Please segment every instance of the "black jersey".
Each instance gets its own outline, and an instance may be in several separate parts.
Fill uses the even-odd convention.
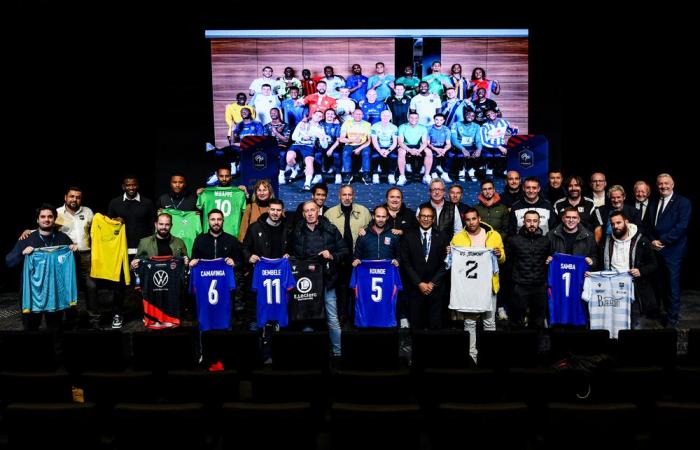
[[[150,258],[142,261],[139,267],[140,284],[143,298],[144,324],[147,328],[159,329],[180,326],[180,311],[181,297],[183,289],[185,268],[183,257],[160,256]]]

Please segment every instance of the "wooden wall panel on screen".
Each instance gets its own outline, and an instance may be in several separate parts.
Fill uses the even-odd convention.
[[[248,92],[248,87],[254,77],[250,76],[257,72],[257,50],[255,40],[245,39],[224,39],[220,40],[212,40],[212,80],[214,101],[233,101],[237,92]]]
[[[470,79],[473,67],[484,67],[487,63],[487,52],[488,44],[486,38],[472,38],[468,39],[462,38],[448,38],[442,39],[441,46],[441,58],[443,73],[449,74],[452,64],[459,63],[462,67],[463,74]]]
[[[351,68],[354,63],[360,64],[363,70],[363,75],[370,77],[375,74],[375,63],[382,61],[385,65],[385,73],[394,75],[395,71],[395,38],[358,38],[350,40],[348,56],[349,62],[346,72],[340,74],[347,78],[351,73]]]
[[[346,76],[349,62],[348,57],[349,42],[347,38],[324,39],[314,38],[305,38],[300,40],[302,41],[302,64],[303,68],[308,68],[312,73],[312,77],[323,76],[323,67],[329,65],[333,67],[335,72],[344,77]]]
[[[287,38],[285,39],[257,39],[257,71],[254,78],[262,76],[262,69],[266,66],[272,67],[275,78],[283,76],[284,67],[292,67],[295,71],[295,76],[301,80],[301,75],[302,47],[300,39]]]

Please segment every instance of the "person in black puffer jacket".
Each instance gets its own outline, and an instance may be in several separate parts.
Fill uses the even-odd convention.
[[[526,212],[524,216],[524,224],[518,232],[507,241],[508,246],[506,252],[513,264],[512,279],[514,284],[512,293],[510,318],[513,325],[517,328],[523,328],[526,310],[530,308],[529,327],[534,328],[543,328],[545,315],[547,271],[546,261],[550,253],[550,241],[539,228],[540,216],[537,211],[532,210]]]

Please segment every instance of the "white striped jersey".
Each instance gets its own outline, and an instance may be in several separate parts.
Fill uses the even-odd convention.
[[[509,122],[501,117],[492,122],[488,121],[481,126],[481,135],[483,147],[494,148],[501,146],[505,146],[505,139],[507,131],[510,126]]]
[[[634,300],[634,289],[632,276],[626,272],[610,271],[602,271],[600,272],[591,272],[589,277],[585,279],[582,299],[588,302],[591,329],[608,329],[612,338],[617,339],[619,330],[630,329],[630,310],[631,304]]]

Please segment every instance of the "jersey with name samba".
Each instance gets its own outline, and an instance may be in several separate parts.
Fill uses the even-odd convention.
[[[451,288],[449,309],[470,313],[481,313],[494,309],[494,297],[492,279],[493,275],[499,271],[497,258],[491,248],[471,247],[451,247]]]
[[[565,254],[555,253],[552,260],[549,264],[548,273],[549,324],[586,325],[587,321],[585,305],[581,298],[585,272],[589,270],[589,266],[585,261],[585,257]]]
[[[392,264],[390,260],[362,260],[360,265],[354,268],[350,282],[350,288],[354,289],[356,299],[355,322],[356,327],[396,327],[396,302],[398,291],[403,289],[398,268]]]
[[[22,301],[22,313],[53,312],[64,310],[77,303],[77,289],[75,259],[69,247],[65,245],[35,248],[33,252],[25,257],[23,272]]]
[[[251,289],[257,292],[257,320],[259,328],[263,328],[268,321],[277,321],[281,327],[286,327],[288,323],[288,313],[287,309],[288,303],[288,292],[297,285],[293,275],[288,258],[282,258],[274,259],[262,258],[255,265]]]
[[[236,288],[233,268],[227,265],[223,258],[209,260],[200,259],[197,265],[192,268],[190,276],[190,292],[194,294],[196,301],[199,326],[200,331],[229,329],[231,322],[231,307],[230,292]]]
[[[583,300],[588,301],[591,329],[608,329],[611,337],[617,339],[619,330],[630,329],[630,307],[634,299],[634,287],[631,275],[626,272],[608,271],[600,272],[591,272],[589,277],[585,279],[582,296]]]

